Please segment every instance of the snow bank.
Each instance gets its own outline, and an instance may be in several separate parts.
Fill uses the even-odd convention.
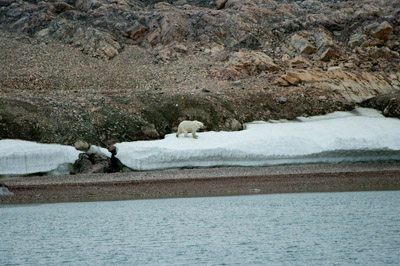
[[[328,115],[308,118],[299,118],[295,121],[267,122],[253,122],[245,125],[245,130],[237,132],[206,132],[198,134],[199,139],[187,138],[176,138],[174,134],[168,134],[164,140],[128,142],[116,144],[118,153],[116,157],[124,164],[130,168],[137,170],[145,170],[184,167],[242,166],[263,166],[293,163],[329,163],[363,161],[400,160],[400,120],[385,117],[375,110],[359,108],[352,112],[336,112]]]
[[[300,117],[293,121],[254,122],[245,125],[245,130],[237,132],[210,132],[198,133],[199,139],[181,137],[176,139],[175,134],[168,135],[163,140],[120,143],[116,144],[117,152],[117,158],[125,165],[132,169],[139,170],[145,170],[188,167],[239,166],[264,166],[282,164],[325,163],[368,161],[400,160],[400,120],[383,116],[378,112],[372,109],[364,109],[360,108],[350,112],[337,112],[323,116],[309,117]],[[51,174],[69,174],[69,166],[77,160],[80,152],[73,147],[55,144],[42,144],[28,141],[0,139],[0,175],[8,175],[27,174],[44,172]],[[90,154],[99,152],[111,156],[106,149],[91,145]]]
[[[45,172],[53,172],[50,174],[69,174],[68,164],[74,163],[78,158],[80,152],[73,147],[69,146],[54,144],[43,144],[20,140],[14,140],[6,139],[4,140],[0,140],[0,175],[8,175],[27,174]]]

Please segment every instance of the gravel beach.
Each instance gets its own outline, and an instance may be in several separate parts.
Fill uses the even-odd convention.
[[[291,165],[267,167],[240,167],[177,169],[155,171],[131,172],[108,174],[90,174],[59,176],[43,176],[13,177],[0,179],[0,184],[7,187],[15,195],[9,196],[0,196],[0,204],[19,204],[65,202],[96,201],[182,197],[197,197],[281,193],[322,192],[393,190],[400,190],[400,161],[390,163],[321,164],[303,165]]]

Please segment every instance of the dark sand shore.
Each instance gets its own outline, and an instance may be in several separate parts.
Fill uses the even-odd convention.
[[[7,187],[15,195],[11,196],[0,196],[0,204],[16,204],[83,201],[99,201],[156,198],[216,196],[275,193],[324,192],[355,191],[391,190],[400,190],[400,161],[391,163],[374,163],[330,164],[293,165],[266,167],[246,167],[179,169],[156,171],[116,173],[112,174],[93,174],[58,176],[38,176],[3,178],[0,182]]]

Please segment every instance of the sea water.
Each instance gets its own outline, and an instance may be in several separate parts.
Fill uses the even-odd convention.
[[[34,205],[0,205],[0,265],[222,265],[398,265],[400,258],[400,191],[376,192],[316,193],[260,195],[229,197],[187,198],[101,202],[66,203]]]

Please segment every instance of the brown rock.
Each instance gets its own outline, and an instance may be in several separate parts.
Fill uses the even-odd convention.
[[[375,28],[372,29],[370,33],[372,37],[373,37],[377,39],[381,39],[386,40],[390,34],[393,30],[393,27],[386,21],[384,21]]]
[[[175,51],[181,53],[187,53],[187,48],[184,44],[180,43],[174,43],[171,48]]]
[[[93,164],[88,172],[89,173],[105,173],[107,172],[104,166],[105,165],[99,164],[94,164],[94,166]]]
[[[90,147],[90,146],[87,142],[80,140],[79,140],[74,143],[74,147],[78,150],[83,151],[88,151]]]
[[[301,80],[295,75],[286,74],[281,77],[288,82],[288,83],[292,85],[296,85],[300,83]]]
[[[260,52],[235,52],[231,57],[224,69],[220,69],[214,70],[211,74],[220,78],[224,79],[235,80],[252,76],[258,76],[262,72],[266,71],[270,72],[274,72],[280,69],[280,68],[269,56],[264,53]]]
[[[116,155],[117,151],[116,146],[115,148],[115,144],[118,142],[116,140],[112,139],[111,140],[107,140],[107,146],[108,146],[107,148],[110,153],[114,156]]]
[[[173,42],[183,42],[186,37],[190,34],[189,31],[188,24],[185,18],[182,14],[166,13],[159,23],[160,23],[160,32],[159,36],[161,43],[166,44]]]
[[[105,46],[100,49],[101,52],[102,50],[102,55],[106,56],[105,57],[105,58],[110,59],[116,56],[117,54],[118,56],[118,50],[111,46]]]
[[[288,73],[288,75],[296,78],[306,85],[312,85],[323,90],[335,91],[336,93],[341,95],[344,99],[358,103],[380,94],[385,94],[393,92],[394,90],[393,86],[383,77],[379,75],[375,75],[367,72],[355,73],[344,71],[339,67],[330,67],[328,71],[324,72],[299,70],[295,72]],[[281,79],[285,81],[289,84],[282,76]],[[284,82],[282,86],[284,86]]]
[[[331,47],[330,47],[326,49],[325,49],[323,53],[321,54],[320,59],[322,61],[326,62],[332,59],[333,58],[339,57],[338,56],[338,55],[335,49]]]
[[[150,139],[157,139],[159,136],[159,134],[156,129],[154,124],[149,124],[151,125],[143,126],[142,125],[141,130],[144,135]]]
[[[294,34],[291,38],[291,43],[296,50],[297,50],[299,54],[304,55],[308,55],[312,54],[316,52],[316,47],[309,43],[309,41],[305,38],[301,36],[298,34]]]
[[[274,80],[274,84],[279,86],[283,86],[285,87],[290,85],[288,81],[281,77],[279,77]]]
[[[217,3],[217,9],[222,9],[226,6],[224,5],[229,1],[227,0],[217,0],[216,5]]]
[[[148,33],[149,29],[141,24],[137,21],[135,21],[134,25],[127,30],[125,34],[125,36],[133,40],[137,40],[143,37]]]
[[[174,43],[163,49],[158,52],[157,58],[165,62],[169,61],[173,61],[178,59],[180,54],[186,54],[187,52],[187,48],[184,44],[178,43]]]
[[[49,11],[55,14],[59,14],[64,12],[68,10],[74,10],[76,9],[72,6],[64,2],[55,2],[50,6]]]
[[[306,59],[303,57],[295,57],[294,59],[290,60],[289,65],[291,68],[302,69],[308,68],[310,66],[310,62]]]

